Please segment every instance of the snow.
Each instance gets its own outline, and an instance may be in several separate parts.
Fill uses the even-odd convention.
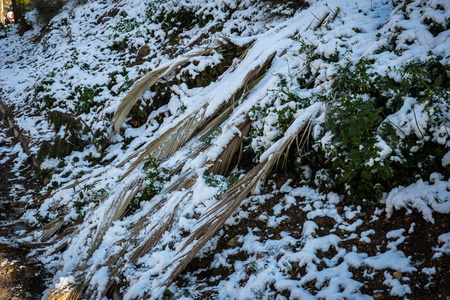
[[[433,214],[434,211],[445,214],[450,213],[450,194],[448,190],[450,186],[450,180],[442,180],[442,176],[434,172],[430,177],[430,182],[421,180],[407,187],[399,187],[392,190],[389,194],[386,200],[386,210],[389,216],[393,213],[394,209],[398,209],[405,208],[409,210],[411,208],[417,209],[424,217],[428,221],[434,223]]]
[[[196,24],[177,35],[178,43],[171,43],[169,36],[178,29],[165,30],[160,23],[153,23],[145,13],[148,3],[136,0],[118,2],[109,0],[81,3],[69,2],[51,22],[41,42],[31,43],[41,32],[34,12],[26,16],[34,26],[19,39],[15,26],[9,36],[0,40],[0,95],[3,102],[13,108],[16,124],[29,137],[32,155],[37,155],[40,145],[58,135],[47,116],[49,110],[66,113],[79,119],[88,129],[79,135],[85,145],[63,159],[49,157],[42,162],[40,169],[58,170],[50,177],[56,188],[45,187],[41,194],[49,193],[40,206],[25,213],[21,220],[37,226],[35,213],[55,219],[63,208],[63,219],[70,227],[79,215],[80,193],[91,187],[96,191],[105,190],[104,198],[94,193],[83,210],[84,218],[71,234],[43,249],[39,258],[53,275],[56,289],[73,287],[79,269],[88,266],[86,274],[92,275],[87,290],[100,297],[108,284],[111,270],[107,260],[123,250],[128,254],[120,257],[128,268],[123,269],[124,299],[162,296],[164,272],[174,259],[177,247],[184,245],[185,237],[199,226],[197,220],[216,204],[226,185],[210,186],[203,176],[209,162],[216,160],[233,138],[242,134],[238,128],[249,115],[252,119],[252,130],[260,130],[261,135],[249,142],[251,148],[259,153],[253,162],[265,162],[277,151],[282,143],[310,121],[314,147],[333,150],[333,134],[324,128],[329,104],[318,101],[298,108],[298,103],[279,96],[279,78],[288,78],[291,90],[303,100],[323,91],[332,102],[331,86],[340,66],[346,61],[354,63],[363,59],[374,59],[373,72],[390,76],[400,82],[401,74],[394,68],[414,60],[426,60],[428,50],[447,64],[450,53],[450,30],[445,30],[434,37],[423,22],[425,17],[444,24],[450,15],[450,4],[446,1],[430,1],[422,8],[418,1],[409,5],[406,19],[400,8],[385,1],[367,1],[357,4],[353,1],[311,1],[308,9],[296,12],[287,9],[272,18],[267,18],[267,3],[247,0],[238,2],[201,0],[181,2],[169,0],[167,6],[176,9],[184,5],[195,9],[195,16],[213,16],[204,28]],[[361,207],[344,207],[342,214],[338,209],[345,197],[332,191],[322,192],[309,184],[301,185],[289,178],[279,189],[267,194],[249,196],[242,202],[256,211],[277,194],[280,198],[271,211],[260,212],[258,219],[269,230],[279,230],[280,238],[262,238],[258,228],[247,228],[246,233],[238,237],[238,247],[215,254],[210,268],[234,267],[234,273],[214,287],[219,299],[273,299],[269,286],[273,285],[278,292],[288,291],[291,298],[312,299],[371,299],[360,292],[363,284],[354,278],[351,268],[370,267],[383,273],[391,296],[407,296],[412,291],[404,281],[393,278],[388,269],[411,274],[419,268],[398,248],[415,228],[394,230],[386,233],[387,247],[372,256],[354,249],[345,249],[340,244],[352,239],[369,244],[375,232],[360,219]],[[145,176],[142,166],[138,166],[128,178],[124,176],[142,152],[193,113],[201,126],[227,104],[244,81],[249,71],[256,70],[274,54],[273,61],[264,76],[246,96],[235,100],[231,114],[217,126],[221,131],[206,146],[197,135],[168,157],[160,157],[163,167],[176,169],[160,195],[138,204],[131,213],[115,217],[121,194],[132,195],[128,189],[134,181],[141,182]],[[163,81],[170,82],[170,97],[163,105],[153,108],[139,127],[128,118],[103,151],[92,143],[99,134],[108,135],[112,116],[131,84],[153,69],[169,67],[220,40],[246,47],[248,51],[215,81],[204,87],[189,88],[182,78],[187,75],[195,79],[205,71],[221,64],[226,53],[216,50],[205,56],[191,58],[180,68],[164,74]],[[435,171],[429,178],[419,179],[407,186],[397,186],[385,192],[384,205],[389,218],[396,210],[419,211],[427,222],[435,223],[434,214],[450,214],[450,178]],[[385,117],[400,137],[413,137],[421,142],[410,147],[410,153],[418,153],[421,144],[430,140],[442,146],[446,153],[438,163],[447,168],[450,163],[448,120],[437,126],[429,125],[434,112],[414,97],[403,98],[399,110]],[[19,174],[28,157],[19,143],[12,147],[2,145],[11,142],[0,130],[0,164],[6,164],[13,160],[13,172]],[[307,55],[298,53],[303,44],[292,37],[300,37],[304,43],[318,45],[308,66],[315,77],[315,87],[307,90],[295,80],[305,71]],[[379,131],[375,143],[377,155],[365,164],[372,167],[377,162],[400,159]],[[102,89],[87,112],[79,112],[77,88],[92,87],[96,85]],[[282,231],[281,227],[295,220],[284,213],[297,207],[306,217],[297,228],[298,234]],[[133,254],[164,226],[160,239],[135,262],[127,264]],[[440,236],[434,248],[436,259],[450,253],[450,237],[448,233]],[[327,21],[315,31],[316,17],[329,10],[335,12],[339,5],[341,12],[334,21]],[[293,109],[294,120],[283,133],[279,126],[282,109]],[[135,108],[155,105],[157,93],[146,90]],[[232,226],[249,217],[251,210],[238,209],[224,226]],[[396,35],[398,43],[393,51],[375,52],[382,47],[387,46],[396,26],[404,29]],[[293,281],[287,274],[293,264],[306,268],[308,274]],[[138,49],[144,45],[150,46],[144,64],[134,65]],[[197,257],[216,251],[219,235],[208,242]],[[325,234],[316,218],[328,217],[336,224]],[[169,186],[184,178],[192,182],[179,190],[170,190]],[[46,95],[56,99],[51,109],[37,99]],[[247,252],[248,259],[232,262],[229,258],[240,251]],[[111,43],[129,39],[123,52],[115,50]],[[331,180],[325,172],[304,180],[327,181]],[[33,237],[21,238],[22,242],[36,242],[43,234],[38,230]],[[169,288],[180,299],[188,299],[176,285]],[[267,108],[267,114],[254,115],[255,108]],[[304,288],[305,284],[314,282],[315,294]],[[319,257],[318,252],[333,252],[330,258]],[[422,272],[431,276],[437,271],[423,267]],[[114,8],[122,12],[103,20]],[[138,25],[128,30],[117,30],[134,22]],[[193,274],[191,291],[199,286]],[[97,248],[91,247],[97,236],[101,241]],[[329,62],[336,52],[340,62]],[[92,164],[93,158],[101,158],[102,164]],[[447,107],[442,106],[442,114],[450,115]],[[66,243],[68,248],[60,253],[58,249]],[[217,28],[222,29],[214,35],[208,33]],[[337,231],[344,232],[345,238],[338,236]],[[158,7],[155,16],[164,11]],[[446,9],[436,9],[438,4]]]

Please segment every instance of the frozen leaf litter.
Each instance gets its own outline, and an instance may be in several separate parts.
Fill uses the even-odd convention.
[[[32,253],[55,276],[43,296],[48,299],[156,298],[283,299],[354,299],[392,297],[413,299],[448,295],[448,214],[450,209],[449,154],[450,136],[449,71],[449,4],[445,1],[302,2],[298,4],[257,1],[129,1],[67,2],[59,14],[52,19],[43,32],[34,12],[27,15],[34,28],[19,38],[14,29],[1,40],[1,100],[16,111],[15,121],[30,137],[32,154],[36,157],[35,173],[45,184],[39,197],[28,200],[30,207],[21,218],[37,229],[18,237],[15,242],[34,245]],[[418,228],[430,233],[425,246],[417,232]]]

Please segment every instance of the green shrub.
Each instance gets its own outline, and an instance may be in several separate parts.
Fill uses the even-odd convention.
[[[206,184],[211,187],[218,188],[219,188],[219,193],[215,196],[218,198],[237,182],[238,178],[237,176],[233,174],[227,177],[222,176],[213,174],[208,171],[205,171],[203,175]]]
[[[75,98],[77,99],[75,102],[75,111],[78,113],[90,113],[91,108],[98,107],[101,103],[94,101],[95,97],[99,96],[103,89],[97,85],[92,86],[94,87],[84,86],[79,86],[75,88]]]
[[[73,206],[77,214],[77,218],[74,221],[85,218],[86,211],[88,207],[92,203],[97,204],[102,198],[106,197],[107,193],[106,189],[94,189],[94,187],[90,185],[85,185],[81,191],[77,195],[74,202]]]
[[[441,161],[447,150],[445,145],[450,139],[447,129],[449,122],[447,115],[450,111],[448,100],[450,94],[449,79],[447,75],[449,67],[441,64],[439,58],[432,58],[423,62],[412,62],[389,72],[400,72],[400,82],[396,82],[388,76],[378,74],[372,70],[371,61],[363,60],[353,66],[349,64],[340,69],[333,85],[333,92],[336,101],[330,107],[327,121],[324,125],[323,135],[328,141],[324,147],[317,143],[307,156],[314,173],[315,183],[325,191],[335,191],[346,196],[346,201],[352,203],[374,203],[381,199],[383,192],[389,192],[394,186],[411,184],[420,178],[427,180],[432,172],[439,172],[445,176],[450,176],[449,170],[442,166]],[[411,101],[417,101],[406,112],[416,123],[412,125],[406,122],[396,125],[388,117],[410,106]],[[426,120],[426,124],[420,129],[416,114],[417,107],[424,116],[421,120]],[[415,125],[419,133],[411,129],[406,134],[402,127]]]

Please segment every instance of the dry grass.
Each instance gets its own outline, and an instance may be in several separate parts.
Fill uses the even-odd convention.
[[[120,219],[125,213],[127,208],[132,200],[138,192],[142,189],[143,182],[142,178],[133,180],[124,187],[122,191],[114,200],[108,210],[104,219],[103,218],[104,222],[100,223],[95,236],[94,241],[89,251],[88,252],[91,256],[101,243],[104,235],[113,222]]]

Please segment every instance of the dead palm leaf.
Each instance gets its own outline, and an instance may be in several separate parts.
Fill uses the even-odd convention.
[[[238,89],[233,94],[228,101],[218,106],[210,116],[205,116],[205,110],[208,104],[207,102],[198,109],[182,119],[177,125],[167,131],[156,140],[147,145],[144,150],[138,151],[129,157],[117,166],[122,166],[136,156],[139,155],[138,159],[135,160],[132,165],[123,177],[125,177],[133,171],[138,166],[150,155],[156,158],[168,158],[190,139],[197,131],[202,129],[216,115],[221,111],[224,105],[232,106],[237,100],[246,96],[249,92],[264,76],[276,53],[273,53],[266,58],[263,64],[248,72],[244,80]],[[223,113],[224,120],[231,113],[232,109],[227,109]],[[212,125],[207,128],[212,129],[217,128]],[[220,118],[215,121],[220,124]]]
[[[207,55],[213,50],[218,48],[223,45],[226,41],[225,39],[217,39],[212,43],[205,47],[200,47],[192,50],[187,53],[176,58],[164,64],[146,75],[146,76],[135,82],[129,91],[122,100],[117,109],[113,118],[113,126],[109,138],[119,130],[123,122],[133,106],[139,99],[143,93],[155,84],[162,78],[166,76],[185,64],[192,58]]]
[[[163,279],[163,285],[169,286],[201,249],[212,237],[239,206],[243,199],[245,199],[250,192],[258,187],[258,184],[266,179],[273,167],[279,160],[281,156],[288,148],[297,137],[299,133],[307,128],[309,121],[307,121],[294,132],[286,134],[281,142],[278,150],[251,170],[220,198],[218,202],[209,208],[207,212],[198,220],[196,229],[185,239],[177,250],[174,261],[166,269],[167,272]]]
[[[104,221],[100,223],[92,245],[88,253],[92,255],[101,243],[104,235],[114,221],[119,220],[124,214],[128,206],[137,193],[142,189],[143,180],[139,178],[133,180],[126,185],[116,198],[112,202],[105,216]]]
[[[146,146],[144,150],[140,152],[139,156],[132,164],[128,170],[124,173],[123,178],[127,177],[132,172],[137,168],[142,166],[143,161],[150,155],[156,158],[167,158],[173,155],[177,150],[194,136],[199,130],[200,136],[205,136],[215,128],[214,124],[219,124],[225,120],[232,111],[232,104],[215,118],[214,116],[221,111],[224,105],[233,103],[238,99],[245,97],[264,75],[275,54],[273,52],[265,61],[262,65],[249,72],[246,76],[244,81],[232,96],[230,100],[219,105],[211,115],[205,117],[205,110],[207,103],[183,119],[175,126],[171,129],[165,132],[162,136]],[[91,256],[101,243],[104,235],[113,222],[122,216],[131,200],[141,188],[142,181],[136,180],[122,186],[123,190],[112,202],[105,217],[99,226],[92,246],[88,253]],[[152,76],[148,75],[142,79],[142,83],[136,85],[133,92],[130,91],[130,98],[123,102],[116,113],[113,130],[118,130],[125,117],[138,98],[137,95],[144,92],[148,87],[144,89],[145,83],[153,83],[155,72]],[[140,245],[132,258],[136,259],[144,253],[148,252],[159,240],[161,236],[170,226],[173,221],[173,217],[168,217],[166,222],[162,222],[152,230],[154,233],[152,237]],[[81,296],[84,289],[89,283],[90,279],[93,274],[91,273],[89,277],[81,274],[79,279],[80,283],[70,292],[70,299],[77,299]],[[79,263],[78,270],[86,269],[87,265],[86,261]],[[136,224],[136,228],[141,228],[146,222]],[[164,206],[165,201],[163,197],[160,203],[160,207]],[[237,149],[233,143],[233,145],[234,152]],[[58,295],[57,290],[53,294]],[[176,210],[173,210],[174,217]]]

